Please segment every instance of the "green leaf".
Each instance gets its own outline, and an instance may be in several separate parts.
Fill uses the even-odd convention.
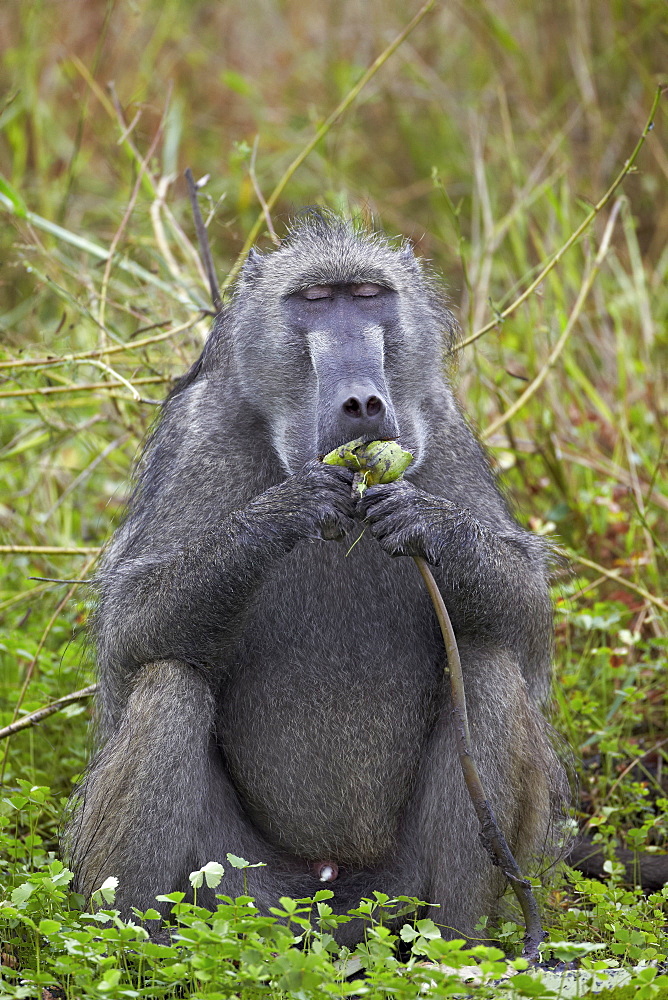
[[[193,888],[200,888],[205,880],[208,888],[218,886],[223,878],[224,872],[224,867],[218,862],[211,861],[200,869],[190,873],[189,879],[190,883]]]
[[[231,866],[238,869],[263,867],[267,864],[264,862],[259,862],[253,864],[238,856],[228,853],[226,857]]]
[[[32,894],[36,887],[35,885],[29,882],[25,882],[13,890],[11,894],[11,899],[14,904],[19,905],[27,900]]]
[[[119,882],[118,878],[114,876],[109,876],[93,894],[92,897],[97,905],[110,904],[114,904],[116,890]]]
[[[47,918],[45,918],[39,921],[38,928],[40,933],[46,936],[57,933],[61,927],[61,923],[55,920]]]
[[[118,969],[108,969],[104,977],[97,985],[98,990],[105,992],[113,990],[119,983],[121,975],[121,971]]]

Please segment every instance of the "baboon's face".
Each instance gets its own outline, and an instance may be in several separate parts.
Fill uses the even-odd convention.
[[[252,254],[247,261],[229,317],[239,386],[245,403],[264,418],[277,456],[288,475],[299,470],[307,460],[323,455],[349,440],[397,439],[416,456],[411,469],[418,469],[424,450],[425,411],[430,407],[440,376],[442,337],[452,318],[438,301],[409,247],[395,251],[380,239],[360,237],[343,226],[323,234],[300,230],[295,240],[268,255]]]
[[[411,388],[419,382],[420,359],[402,321],[399,292],[377,281],[307,284],[280,299],[280,321],[272,323],[265,336],[260,332],[244,358],[263,374],[252,379],[256,388],[255,400],[267,417],[275,450],[288,474],[297,471],[308,459],[319,457],[351,439],[397,439],[416,454],[417,464],[422,444],[419,402]]]
[[[284,299],[285,324],[303,345],[302,356],[308,368],[305,381],[309,385],[306,398],[301,400],[294,414],[295,424],[310,422],[315,433],[315,451],[321,456],[339,445],[356,438],[370,440],[399,437],[400,432],[387,381],[385,367],[386,346],[398,324],[397,293],[377,283],[361,283],[308,285]]]

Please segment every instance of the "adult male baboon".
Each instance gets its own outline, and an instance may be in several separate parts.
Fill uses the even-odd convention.
[[[478,917],[493,913],[503,880],[483,849],[457,758],[441,638],[430,601],[413,560],[395,556],[421,555],[432,564],[457,634],[479,767],[503,831],[521,865],[544,855],[565,797],[565,779],[540,710],[550,684],[551,618],[544,543],[521,529],[510,514],[443,374],[443,355],[456,327],[431,275],[406,244],[399,248],[334,217],[315,215],[296,224],[279,250],[250,254],[229,305],[218,316],[202,355],[169,397],[141,462],[137,490],[101,564],[95,632],[99,662],[98,751],[88,770],[69,833],[78,890],[88,894],[109,874],[120,878],[117,900],[123,911],[154,906],[156,892],[188,887],[188,872],[230,852],[267,865],[248,872],[249,890],[263,908],[282,895],[308,896],[327,879],[336,911],[345,911],[374,890],[414,895],[441,905],[433,913],[448,935],[472,934]],[[370,488],[359,502],[352,498],[350,472],[317,461],[328,450],[357,437],[399,439],[416,457],[402,482]],[[243,891],[238,872],[228,869],[222,888],[228,895]],[[338,937],[351,943],[360,930],[347,924]],[[197,899],[214,906],[213,894],[201,890]]]

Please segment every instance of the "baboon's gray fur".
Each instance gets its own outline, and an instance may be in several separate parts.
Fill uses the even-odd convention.
[[[250,255],[230,303],[218,317],[202,355],[171,395],[141,461],[136,492],[102,562],[95,630],[99,664],[98,748],[78,795],[67,836],[79,891],[89,894],[110,874],[121,879],[117,899],[123,911],[154,906],[156,892],[188,888],[188,873],[231,852],[268,867],[248,871],[249,890],[264,909],[282,895],[305,896],[319,889],[316,863],[336,863],[333,907],[343,912],[374,890],[414,895],[441,906],[429,911],[449,935],[472,935],[478,917],[494,913],[503,881],[482,847],[457,757],[442,643],[432,606],[412,559],[392,556],[420,554],[432,563],[457,635],[464,671],[471,731],[481,773],[500,824],[522,867],[545,865],[568,791],[542,710],[551,682],[551,625],[546,546],[511,517],[481,450],[454,401],[442,365],[456,328],[432,275],[411,250],[334,218],[313,216],[298,223],[278,251]],[[402,482],[371,488],[358,504],[351,498],[351,473],[316,462],[316,456],[351,438],[359,425],[367,439],[397,434],[416,459]],[[240,873],[229,867],[219,892],[243,892]],[[361,424],[346,414],[351,402],[367,406]],[[338,937],[350,943],[361,930],[350,924]],[[320,301],[308,301],[312,286],[327,286]],[[214,906],[213,893],[201,889],[197,899]],[[347,551],[364,523],[367,529],[351,552]]]

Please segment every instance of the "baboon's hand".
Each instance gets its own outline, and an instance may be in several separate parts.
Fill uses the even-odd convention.
[[[245,513],[254,517],[263,532],[282,542],[288,550],[300,539],[311,537],[339,538],[352,529],[355,517],[355,501],[352,495],[353,472],[345,468],[328,466],[316,460],[307,463],[302,470],[256,497],[247,508]]]
[[[434,564],[438,564],[446,555],[446,551],[455,545],[461,557],[461,550],[470,546],[473,539],[469,537],[471,530],[475,533],[476,523],[469,513],[443,498],[425,492],[403,478],[394,483],[369,487],[358,502],[358,510],[363,516],[373,536],[387,553],[393,556],[419,556]]]

